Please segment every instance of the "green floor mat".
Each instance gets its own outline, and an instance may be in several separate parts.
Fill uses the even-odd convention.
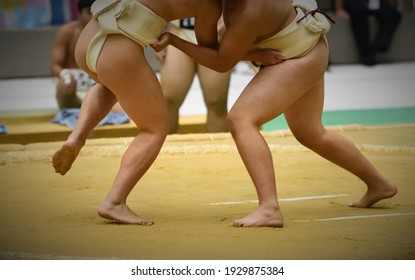
[[[323,116],[322,121],[325,126],[356,124],[371,126],[381,125],[398,124],[415,123],[415,107],[411,107],[409,108],[394,108],[378,109],[356,110],[329,111],[323,112]],[[263,125],[263,131],[271,131],[288,129],[288,126],[286,122],[285,117],[282,115],[277,118]]]

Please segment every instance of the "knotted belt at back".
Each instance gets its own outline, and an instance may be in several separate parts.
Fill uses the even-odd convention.
[[[135,4],[136,0],[97,0],[91,7],[91,12],[93,16],[99,23],[101,29],[104,34],[119,33],[118,28],[117,19],[127,13],[131,9],[133,4]]]
[[[318,33],[322,32],[324,34],[330,31],[330,24],[329,19],[333,23],[335,23],[326,13],[319,8],[315,0],[292,0],[292,3],[295,8],[299,8],[304,11],[304,16],[297,20],[297,24],[305,20],[306,22],[304,23],[307,29],[314,33]]]
[[[94,72],[96,72],[96,64],[99,56],[108,34],[121,34],[131,39],[143,47],[151,43],[155,42],[167,25],[167,22],[147,7],[136,0],[96,0],[91,7],[91,12],[93,16],[99,23],[100,29],[91,42],[87,51],[87,66]]]

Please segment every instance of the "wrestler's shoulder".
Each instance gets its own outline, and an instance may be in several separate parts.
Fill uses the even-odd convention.
[[[58,32],[61,35],[67,36],[68,39],[74,37],[75,35],[75,37],[79,35],[83,28],[83,27],[81,23],[77,21],[71,21],[73,22],[69,22],[61,26]]]

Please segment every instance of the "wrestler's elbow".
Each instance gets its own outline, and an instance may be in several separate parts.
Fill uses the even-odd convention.
[[[216,64],[212,67],[211,68],[216,71],[220,73],[225,73],[231,71],[234,67],[236,63],[220,60],[219,63]]]
[[[221,68],[213,69],[217,72],[222,73],[226,73],[230,71],[233,67],[229,68],[228,67],[226,68]]]

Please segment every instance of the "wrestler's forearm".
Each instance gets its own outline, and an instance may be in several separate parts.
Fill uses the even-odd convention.
[[[275,65],[280,63],[284,61],[285,59],[285,54],[282,52],[277,50],[267,49],[256,49],[249,51],[245,56],[245,60],[255,62],[261,65],[266,66]]]
[[[208,47],[193,44],[182,39],[176,36],[172,36],[170,42],[171,45],[181,50],[198,63],[204,66],[219,72],[223,73],[228,72],[235,66],[238,61],[233,61],[221,55],[218,50]]]
[[[264,50],[252,50],[248,52],[245,56],[244,60],[248,61],[252,61],[259,62],[262,64],[266,64],[268,63],[264,62],[264,55],[265,55],[270,52],[269,51],[268,49]]]
[[[64,68],[59,65],[53,65],[51,68],[50,72],[52,76],[57,77],[61,76],[60,75],[60,73]]]
[[[62,64],[63,64],[64,59],[60,52],[57,50],[53,50],[52,53],[49,66],[49,72],[52,76],[59,77],[60,72],[63,70]]]
[[[344,9],[344,0],[335,0],[334,7],[335,5],[335,11],[338,12],[339,12],[339,11]]]

